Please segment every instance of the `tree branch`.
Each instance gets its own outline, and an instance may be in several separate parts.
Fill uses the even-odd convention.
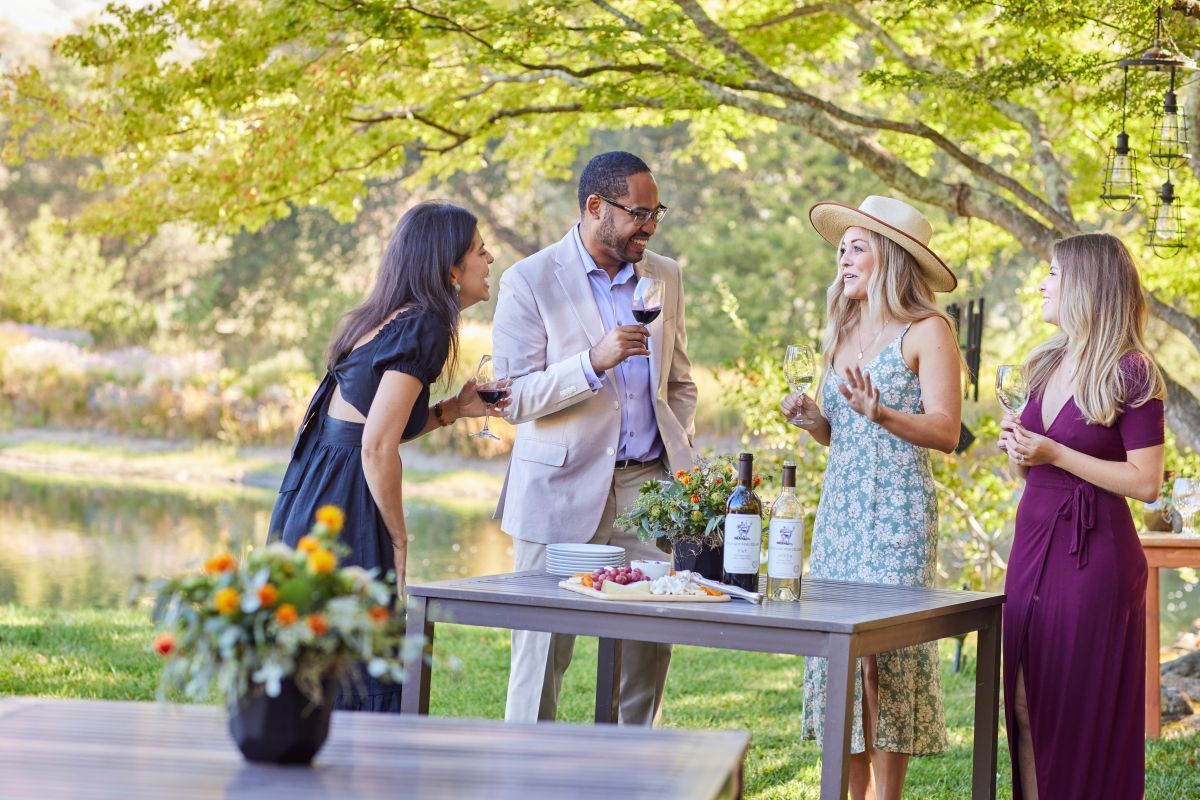
[[[705,82],[710,91],[719,102],[797,127],[823,140],[839,151],[860,161],[885,182],[905,195],[960,215],[980,217],[994,223],[1011,234],[1029,250],[1040,257],[1049,259],[1053,243],[1058,237],[1056,231],[1046,226],[1011,202],[989,191],[977,189],[964,191],[963,184],[946,183],[917,173],[891,153],[867,137],[853,133],[815,107],[802,105],[776,106],[752,98],[711,82]]]
[[[1021,124],[1029,134],[1035,159],[1045,178],[1050,197],[1049,204],[1023,186],[1017,195],[1065,235],[1080,232],[1071,210],[1065,170],[1054,154],[1042,121],[1034,111],[1011,101],[996,100],[991,103],[997,110]],[[943,65],[930,59],[911,54],[874,19],[850,4],[837,4],[837,10],[877,40],[899,61],[914,72],[923,72],[943,76],[950,73]],[[974,172],[971,165],[963,163]],[[1011,186],[1003,186],[1012,192]],[[953,158],[960,159],[947,151]]]
[[[786,14],[781,15],[756,23],[747,26],[741,29],[747,31],[760,30],[804,17],[825,13],[836,10],[838,4],[830,3],[820,3],[810,6],[802,6]]]
[[[1195,396],[1171,377],[1160,365],[1167,388],[1167,396],[1165,402],[1165,417],[1170,428],[1182,442],[1194,452],[1200,452],[1200,404]]]
[[[1156,292],[1146,292],[1145,296],[1150,307],[1151,313],[1171,327],[1179,331],[1185,335],[1194,348],[1200,351],[1200,320],[1159,299]]]

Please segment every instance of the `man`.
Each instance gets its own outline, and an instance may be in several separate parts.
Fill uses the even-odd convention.
[[[502,276],[494,323],[494,355],[508,358],[513,382],[508,419],[517,425],[517,435],[497,512],[503,530],[513,537],[516,570],[544,570],[546,544],[560,542],[613,544],[625,547],[627,559],[660,557],[657,548],[613,527],[613,518],[634,501],[641,484],[690,467],[696,393],[688,361],[681,273],[677,263],[645,249],[666,211],[647,164],[627,152],[608,152],[591,159],[580,177],[578,196],[581,220],[562,240],[512,266]],[[571,659],[575,637],[514,630],[506,720],[525,722],[555,719],[562,676]],[[650,726],[659,720],[671,646],[627,641],[623,646],[619,721]],[[635,323],[631,309],[635,285],[641,276],[660,278],[665,284],[663,312],[648,328]]]

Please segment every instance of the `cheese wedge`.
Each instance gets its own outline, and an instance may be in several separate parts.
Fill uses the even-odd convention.
[[[601,589],[601,593],[617,595],[650,595],[651,581],[639,581],[634,583],[622,585],[615,582],[611,581],[605,581]]]

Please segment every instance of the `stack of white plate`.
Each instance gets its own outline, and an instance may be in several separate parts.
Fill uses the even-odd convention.
[[[590,573],[602,567],[614,567],[623,565],[625,560],[625,549],[618,546],[590,544],[549,544],[546,548],[546,571],[551,574],[562,576],[570,576],[579,573]]]

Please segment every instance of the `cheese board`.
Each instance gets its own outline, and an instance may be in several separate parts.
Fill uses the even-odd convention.
[[[699,602],[703,603],[726,602],[730,601],[730,596],[725,594],[715,595],[669,595],[639,594],[624,592],[619,594],[599,591],[568,580],[557,583],[559,587],[579,594],[597,599],[614,601],[631,602]]]

